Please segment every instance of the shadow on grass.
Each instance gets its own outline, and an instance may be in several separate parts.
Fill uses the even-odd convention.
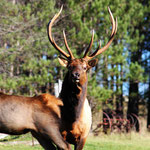
[[[0,142],[6,142],[15,140],[19,138],[21,136],[19,135],[15,136],[13,135],[8,137],[7,137],[3,139],[0,139]]]

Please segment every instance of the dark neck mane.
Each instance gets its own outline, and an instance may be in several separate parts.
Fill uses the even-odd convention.
[[[73,122],[79,119],[83,106],[86,96],[87,86],[87,82],[82,85],[78,85],[75,83],[74,83],[70,80],[69,79],[69,73],[67,73],[63,82],[62,89],[60,94],[60,98],[61,98],[64,104],[64,105],[61,110],[63,121],[64,120],[68,122]]]

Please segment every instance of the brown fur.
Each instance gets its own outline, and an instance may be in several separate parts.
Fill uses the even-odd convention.
[[[82,150],[84,146],[87,137],[90,130],[91,124],[91,111],[88,102],[86,98],[87,92],[87,72],[90,68],[91,66],[83,59],[73,59],[75,60],[68,61],[67,64],[62,66],[67,66],[68,70],[68,73],[67,73],[63,82],[62,90],[60,94],[60,98],[62,99],[64,105],[61,108],[61,118],[62,122],[61,129],[62,134],[65,140],[71,144],[75,144],[75,150]],[[61,64],[63,63],[62,59]]]
[[[53,40],[52,32],[52,28],[53,24],[62,12],[63,6],[62,6],[60,10],[52,19],[48,24],[47,29],[48,33],[48,37],[50,42],[56,50],[62,54],[58,59],[61,65],[68,68],[68,72],[64,80],[60,97],[62,100],[64,105],[62,106],[61,111],[61,118],[62,122],[61,129],[62,134],[67,141],[75,145],[75,150],[82,150],[86,140],[91,124],[91,111],[88,102],[86,98],[87,84],[87,72],[90,68],[95,66],[97,64],[98,60],[99,59],[92,59],[96,56],[100,54],[106,50],[110,45],[112,42],[117,31],[117,17],[115,21],[113,16],[109,7],[108,8],[112,24],[112,31],[110,39],[107,44],[103,47],[101,49],[101,42],[95,52],[89,55],[88,54],[92,48],[94,35],[94,31],[93,29],[91,40],[89,45],[84,54],[83,58],[79,59],[76,59],[73,55],[70,48],[69,48],[66,37],[65,32],[63,32],[65,45],[68,52],[69,53],[67,53],[56,44],[54,38]]]
[[[46,150],[54,150],[56,149],[53,143],[55,144],[62,149],[68,150],[71,149],[69,145],[64,140],[61,135],[59,131],[60,121],[60,106],[64,106],[63,105],[62,101],[53,96],[49,94],[43,94],[38,96],[32,97],[27,97],[12,95],[8,95],[1,93],[0,94],[0,132],[14,135],[25,134],[23,133],[31,132],[34,137],[38,140],[41,145]]]

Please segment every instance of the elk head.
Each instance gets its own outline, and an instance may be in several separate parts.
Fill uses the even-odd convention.
[[[84,54],[83,58],[78,59],[74,57],[68,45],[66,37],[64,30],[63,32],[64,40],[66,48],[68,52],[69,53],[67,53],[58,46],[54,40],[54,39],[52,36],[52,28],[53,24],[57,18],[58,18],[62,11],[63,7],[61,7],[60,11],[56,14],[55,15],[49,23],[47,28],[49,40],[56,50],[58,50],[62,56],[61,56],[58,58],[61,65],[68,68],[69,74],[72,80],[72,82],[77,83],[83,84],[87,77],[87,72],[90,68],[95,66],[97,64],[98,60],[93,58],[98,55],[105,51],[110,45],[112,42],[117,31],[117,17],[115,21],[113,16],[109,7],[108,8],[112,25],[112,30],[110,38],[108,42],[105,46],[101,48],[101,44],[99,44],[98,49],[97,47],[96,51],[89,55],[88,54],[92,47],[94,35],[94,31],[93,30],[92,35],[90,43]]]

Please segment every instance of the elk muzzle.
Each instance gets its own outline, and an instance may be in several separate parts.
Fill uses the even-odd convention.
[[[71,73],[72,81],[78,83],[80,80],[80,73],[77,71],[75,71]]]

